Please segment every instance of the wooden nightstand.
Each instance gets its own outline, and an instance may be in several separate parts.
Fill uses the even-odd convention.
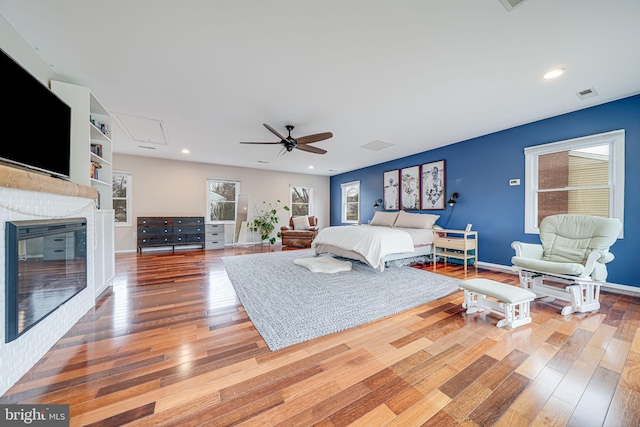
[[[448,258],[453,258],[463,260],[465,273],[467,270],[468,260],[473,259],[475,268],[477,268],[478,258],[478,246],[477,242],[478,236],[478,231],[450,230],[434,230],[433,264],[435,268],[436,256],[443,256],[445,266]]]

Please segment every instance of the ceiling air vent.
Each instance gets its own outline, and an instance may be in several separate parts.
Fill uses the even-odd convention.
[[[597,96],[599,94],[598,93],[593,86],[592,88],[587,89],[577,92],[576,95],[582,100]]]
[[[501,4],[505,7],[506,10],[510,12],[511,11],[525,2],[527,0],[499,0]]]
[[[373,151],[379,151],[392,146],[396,144],[394,144],[384,141],[379,140],[375,140],[361,146],[363,148]]]

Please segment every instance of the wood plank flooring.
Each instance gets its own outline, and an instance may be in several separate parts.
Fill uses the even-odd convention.
[[[602,293],[599,313],[560,316],[561,304],[547,298],[532,303],[532,323],[513,330],[496,328],[497,316],[482,314],[467,315],[461,307],[462,291],[393,316],[271,353],[236,298],[220,257],[268,250],[258,247],[212,251],[183,251],[117,255],[115,285],[101,296],[96,307],[85,315],[16,385],[0,398],[0,403],[69,403],[72,426],[451,426],[638,426],[640,418],[640,298],[635,294]],[[465,276],[462,266],[438,264],[435,272],[458,278],[483,277],[517,285],[516,275],[471,268]]]

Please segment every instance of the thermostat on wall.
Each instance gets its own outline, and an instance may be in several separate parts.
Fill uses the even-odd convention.
[[[509,181],[509,185],[512,186],[516,186],[520,185],[520,179],[510,179]]]

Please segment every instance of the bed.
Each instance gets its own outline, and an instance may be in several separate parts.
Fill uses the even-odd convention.
[[[335,226],[322,229],[312,243],[312,247],[317,255],[324,254],[330,254],[363,262],[380,271],[384,271],[386,262],[424,255],[431,255],[433,246],[433,228],[439,216],[428,214],[410,214],[403,211],[397,212],[385,212],[377,211],[370,225],[344,226]]]

